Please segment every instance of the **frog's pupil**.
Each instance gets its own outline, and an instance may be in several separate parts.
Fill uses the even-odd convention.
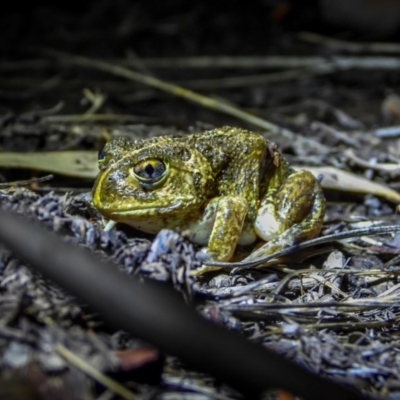
[[[147,164],[145,167],[145,171],[149,176],[153,176],[152,175],[154,171],[154,167],[151,164]]]

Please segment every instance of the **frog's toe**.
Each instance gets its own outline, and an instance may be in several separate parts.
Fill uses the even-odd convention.
[[[207,265],[203,265],[199,268],[191,270],[189,274],[192,276],[194,276],[198,277],[203,275],[204,274],[211,272],[219,271],[222,268],[220,267]]]
[[[280,250],[293,244],[291,238],[286,237],[286,235],[282,235],[266,243],[251,253],[249,256],[241,261],[253,261],[261,258],[265,256],[270,255]]]

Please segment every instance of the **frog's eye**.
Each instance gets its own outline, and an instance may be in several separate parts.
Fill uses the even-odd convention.
[[[150,188],[156,184],[162,183],[168,174],[168,165],[163,161],[159,159],[148,159],[139,162],[130,170],[133,176],[138,180],[141,185],[145,187]]]
[[[101,149],[100,151],[99,149],[98,156],[98,161],[102,161],[105,157],[105,154],[103,149]]]

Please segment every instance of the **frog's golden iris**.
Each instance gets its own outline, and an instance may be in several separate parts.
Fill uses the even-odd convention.
[[[198,134],[175,137],[166,136],[132,141],[126,138],[116,138],[107,143],[99,158],[100,172],[92,189],[93,203],[104,216],[114,221],[126,223],[146,232],[155,233],[164,228],[178,228],[192,232],[194,242],[205,245],[216,260],[227,261],[231,259],[237,244],[246,245],[253,243],[258,237],[268,242],[249,257],[254,258],[318,235],[322,226],[325,209],[325,201],[321,187],[315,177],[308,171],[295,171],[290,168],[275,146],[260,135],[238,128],[225,127]],[[205,267],[201,272],[211,269]]]

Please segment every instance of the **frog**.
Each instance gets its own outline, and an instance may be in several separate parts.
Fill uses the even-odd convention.
[[[115,223],[124,223],[146,233],[155,234],[164,228],[189,231],[193,242],[203,247],[213,260],[226,262],[232,260],[237,246],[249,246],[259,241],[264,244],[246,259],[253,259],[318,236],[323,224],[326,202],[319,180],[308,170],[294,170],[284,158],[276,145],[259,134],[242,128],[226,126],[203,132],[176,136],[162,136],[135,140],[125,137],[111,139],[99,153],[99,172],[92,190],[92,202],[103,217]],[[196,274],[200,275],[221,268],[203,265]]]

